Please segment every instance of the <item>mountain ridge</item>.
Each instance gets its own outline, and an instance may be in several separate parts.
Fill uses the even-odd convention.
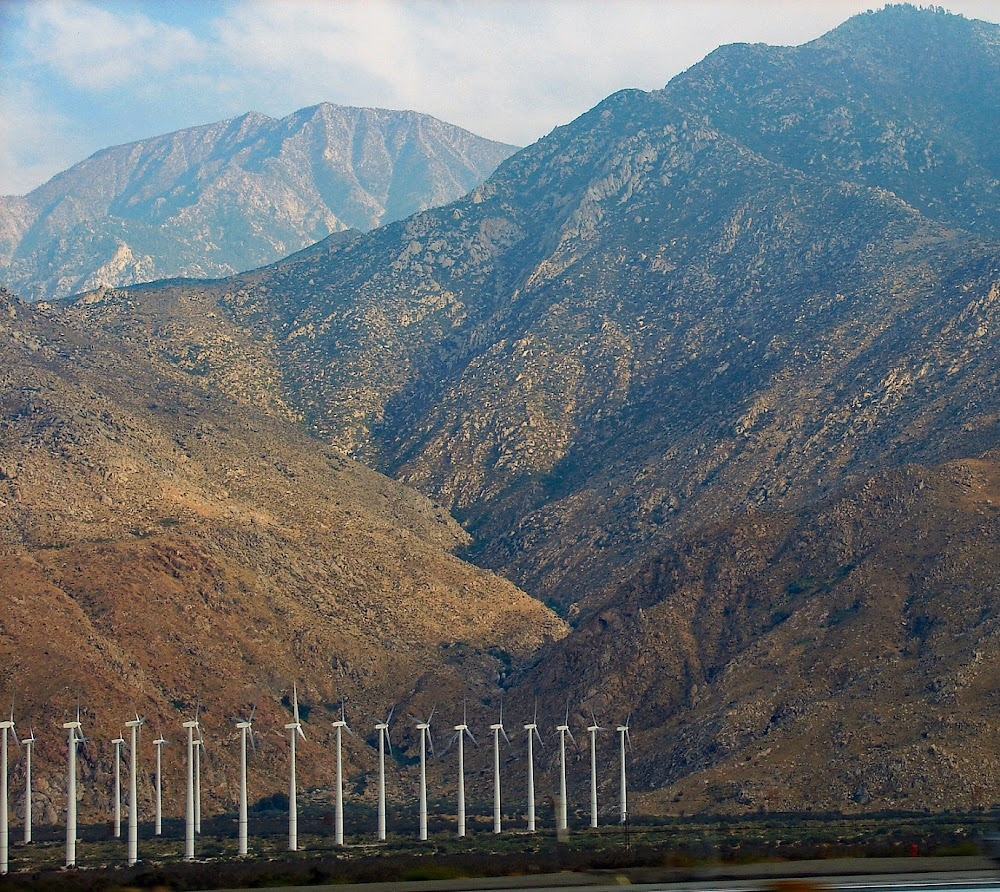
[[[103,149],[24,196],[0,197],[0,271],[8,285],[30,299],[61,297],[98,286],[115,286],[175,276],[220,276],[272,262],[343,228],[367,229],[457,197],[477,184],[514,150],[423,114],[319,104],[278,119],[251,112],[226,120]]]

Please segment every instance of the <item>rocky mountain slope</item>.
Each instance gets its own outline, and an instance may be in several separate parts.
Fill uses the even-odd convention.
[[[514,149],[419,113],[343,107],[325,103],[276,120],[256,113],[100,151],[23,197],[0,197],[0,280],[29,299],[61,297],[95,287],[123,285],[175,276],[204,277],[224,275],[269,263],[347,227],[366,230],[459,197],[484,180]]]
[[[802,809],[836,813],[888,809],[975,809],[995,803],[1000,795],[1000,762],[995,749],[1000,591],[995,572],[1000,548],[1000,455],[995,452],[930,468],[913,465],[873,475],[858,485],[797,512],[757,511],[688,535],[610,589],[585,601],[585,617],[572,636],[544,651],[526,680],[535,691],[575,690],[574,720],[589,721],[591,708],[605,724],[623,720],[621,703],[635,704],[633,723],[637,741],[635,783],[645,810],[667,814]],[[547,705],[549,716],[563,705],[553,696]],[[510,702],[527,703],[530,690]],[[615,795],[610,776],[605,795]]]
[[[422,489],[455,510],[482,545],[477,557],[563,606],[617,575],[617,568],[709,518],[753,507],[795,505],[807,496],[892,461],[936,462],[989,449],[996,440],[994,337],[998,298],[997,246],[989,223],[960,230],[921,211],[885,185],[875,185],[876,165],[852,182],[843,178],[847,162],[817,150],[801,168],[748,146],[692,83],[764,83],[738,49],[717,54],[658,93],[623,92],[509,160],[487,184],[454,204],[216,286],[136,295],[96,295],[71,312],[181,360],[187,350],[199,353],[199,374],[225,388],[226,369],[245,360],[225,346],[225,331],[251,331],[271,339],[280,370],[279,393],[316,432]],[[901,82],[899,41],[908,36],[914,54],[928,39],[945,43],[922,67],[925,95],[962,46],[981,44],[975,77],[966,77],[967,105],[982,117],[997,109],[997,28],[951,16],[893,8],[854,20],[812,45],[774,52],[806,111],[817,57],[827,82],[840,82],[856,117],[873,117],[865,84]],[[938,169],[936,182],[963,183],[972,168],[999,175],[987,144],[979,153],[912,137]],[[996,192],[968,188],[969,221],[995,218]],[[792,101],[783,94],[767,103],[751,94],[745,105],[758,117],[785,118]],[[843,157],[866,153],[871,128],[843,143]],[[936,114],[951,121],[959,112],[942,94]],[[208,336],[200,340],[204,305],[216,312]],[[169,332],[158,324],[164,314],[188,322]],[[929,107],[923,110],[926,132],[942,133]],[[820,133],[822,126],[803,127],[798,143]],[[721,78],[718,67],[731,56],[731,77]],[[230,391],[250,398],[239,381]]]
[[[456,514],[473,539],[464,552],[565,612],[576,628],[512,676],[511,714],[524,715],[537,694],[553,724],[571,695],[576,720],[636,704],[636,784],[652,787],[648,808],[870,808],[988,803],[1000,800],[1000,784],[984,747],[995,727],[974,713],[988,686],[997,602],[996,478],[1000,245],[996,237],[998,157],[985,125],[1000,113],[1000,28],[932,11],[890,6],[798,48],[725,48],[657,92],[623,91],[510,159],[484,184],[463,199],[358,237],[338,237],[282,262],[221,282],[96,291],[56,314],[67,323],[103,334],[247,405],[298,419],[324,440],[413,485]]]
[[[101,819],[109,790],[110,740],[134,709],[149,716],[149,727],[179,741],[181,723],[200,705],[207,741],[206,792],[211,802],[231,807],[238,777],[232,720],[255,705],[263,742],[254,769],[254,798],[281,791],[286,754],[281,731],[293,682],[314,723],[299,764],[305,786],[329,782],[328,733],[323,729],[344,696],[361,738],[370,731],[370,713],[395,703],[422,702],[424,687],[475,696],[564,629],[561,621],[510,583],[453,556],[467,536],[441,507],[327,448],[267,414],[238,406],[193,384],[185,373],[158,366],[0,293],[0,654],[6,669],[3,697],[15,695],[19,728],[33,726],[39,739],[35,783],[40,820],[55,820],[64,800],[64,736],[60,726],[81,702],[89,745],[83,775],[88,817]],[[374,767],[371,750],[357,745],[348,758],[362,798],[373,792],[364,779]],[[168,763],[172,790],[181,789],[183,762],[177,746]],[[184,805],[175,794],[168,808],[177,815]]]

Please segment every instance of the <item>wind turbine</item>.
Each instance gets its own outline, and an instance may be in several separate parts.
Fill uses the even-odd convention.
[[[384,721],[375,723],[375,728],[379,736],[379,770],[377,824],[377,839],[383,842],[386,838],[386,810],[385,777],[385,750],[387,745],[391,755],[391,743],[389,739],[389,727],[394,709],[394,706],[389,712]]]
[[[239,808],[238,827],[238,854],[245,857],[248,852],[248,802],[247,779],[247,741],[248,733],[252,747],[256,750],[256,745],[252,728],[252,722],[256,707],[255,704],[246,720],[237,722],[236,726],[240,733],[241,747]]]
[[[430,727],[433,716],[436,707],[433,707],[426,721],[418,721],[416,727],[420,734],[420,779],[419,802],[419,839],[424,841],[428,839],[427,822],[426,764],[426,751],[429,743],[430,752],[433,756],[433,744]]]
[[[22,741],[25,747],[25,765],[24,840],[25,844],[32,843],[32,758],[33,746],[36,741],[32,727],[30,731],[30,736]]]
[[[187,751],[186,776],[187,784],[186,795],[185,848],[185,860],[193,860],[195,856],[195,801],[194,730],[198,728],[200,736],[200,729],[196,710],[196,718],[183,723],[182,727],[187,730]]]
[[[331,723],[336,730],[336,755],[337,781],[335,805],[335,844],[341,846],[344,842],[342,762],[342,734],[345,729],[349,734],[353,734],[346,721],[344,703],[342,699],[341,719]]]
[[[159,837],[162,833],[162,747],[170,742],[161,735],[153,742],[156,749],[156,772],[155,795],[155,813],[154,834]]]
[[[0,730],[2,730],[2,744],[0,744],[0,784],[0,875],[7,875],[9,867],[9,832],[8,809],[8,729],[17,743],[17,737],[14,729],[13,708],[12,703],[10,719],[6,721],[0,721]]]
[[[596,738],[597,732],[607,730],[606,728],[599,726],[592,710],[592,724],[586,729],[590,735],[591,775],[591,820],[590,824],[591,828],[598,828],[598,802],[596,756]]]
[[[532,721],[523,725],[527,736],[528,772],[527,776],[528,790],[527,832],[535,832],[535,794],[533,760],[533,737],[537,738],[540,746],[544,746],[538,730],[537,721],[537,700]]]
[[[493,733],[493,753],[494,795],[493,799],[494,825],[493,833],[497,834],[501,833],[501,791],[500,768],[500,756],[499,739],[501,734],[509,746],[510,741],[503,724],[503,702],[501,697],[498,723],[490,724],[490,729]]]
[[[452,737],[452,742],[458,741],[458,755],[459,771],[457,817],[458,821],[458,834],[460,838],[466,836],[465,788],[464,779],[464,736],[468,736],[475,746],[479,747],[467,724],[466,705],[463,701],[463,722],[453,727],[456,734]]]
[[[300,720],[297,698],[297,686],[293,683],[293,709],[294,721],[283,726],[290,732],[290,770],[289,793],[289,813],[288,817],[289,837],[289,851],[297,851],[297,811],[296,788],[296,735],[305,739]]]
[[[560,738],[560,789],[557,813],[557,831],[567,831],[567,796],[566,775],[565,740],[567,733],[575,747],[576,743],[568,724],[569,714],[569,706],[567,702],[566,717],[562,725],[557,726],[556,731]]]
[[[138,747],[139,731],[146,718],[140,719],[136,711],[135,719],[127,722],[125,726],[130,730],[130,767],[129,816],[127,850],[127,866],[133,866],[138,859],[137,852],[137,833],[138,811],[137,783],[138,767]]]
[[[627,810],[626,765],[626,740],[630,751],[632,747],[629,728],[631,713],[629,713],[624,724],[618,725],[616,729],[619,735],[620,741],[620,803],[621,823],[626,823],[628,814]]]
[[[114,802],[113,825],[113,837],[117,839],[121,837],[121,794],[120,771],[120,753],[121,747],[126,741],[120,736],[111,741],[114,745],[115,749],[114,764]]]
[[[76,863],[77,803],[77,745],[86,741],[82,734],[80,718],[80,709],[78,704],[76,721],[67,722],[62,725],[68,732],[67,808],[66,837],[66,868],[75,867]]]

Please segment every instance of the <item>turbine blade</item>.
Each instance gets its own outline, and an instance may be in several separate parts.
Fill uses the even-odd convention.
[[[478,748],[479,745],[471,731],[466,727],[466,732],[472,741],[474,745]]]
[[[579,746],[576,741],[573,735],[571,729],[570,731],[567,726],[567,733],[575,748],[579,751]]]
[[[510,745],[510,740],[505,729],[503,727],[502,722],[501,724],[500,731],[504,738],[507,744]]]
[[[536,737],[540,746],[544,751],[544,743],[536,725],[533,730]]]
[[[300,720],[299,715],[299,708],[297,698],[297,684],[293,683],[293,710],[294,720],[297,724]]]
[[[298,734],[303,740],[306,739],[303,731],[301,727],[302,726],[297,725],[296,730]]]

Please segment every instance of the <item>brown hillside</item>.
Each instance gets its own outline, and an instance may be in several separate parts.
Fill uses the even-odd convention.
[[[190,386],[181,373],[159,372],[132,359],[110,341],[86,339],[62,322],[3,298],[0,317],[0,619],[2,656],[17,696],[17,720],[22,730],[32,723],[40,740],[36,785],[44,818],[53,819],[61,805],[65,745],[61,728],[80,696],[85,732],[93,739],[82,774],[89,817],[98,817],[106,806],[111,738],[135,708],[175,742],[181,739],[180,725],[200,701],[208,747],[207,794],[219,805],[232,804],[236,779],[232,720],[257,704],[257,727],[265,734],[252,784],[255,798],[282,788],[286,710],[280,702],[296,680],[313,724],[300,761],[304,785],[329,780],[328,733],[322,729],[344,695],[358,732],[367,733],[372,713],[401,700],[419,702],[428,677],[442,690],[478,692],[547,639],[565,632],[559,619],[507,582],[457,559],[450,552],[468,538],[446,513],[419,495],[334,453],[291,427]],[[371,752],[358,745],[349,757],[354,773],[372,768]],[[169,767],[174,790],[180,789],[181,749],[174,746]]]

